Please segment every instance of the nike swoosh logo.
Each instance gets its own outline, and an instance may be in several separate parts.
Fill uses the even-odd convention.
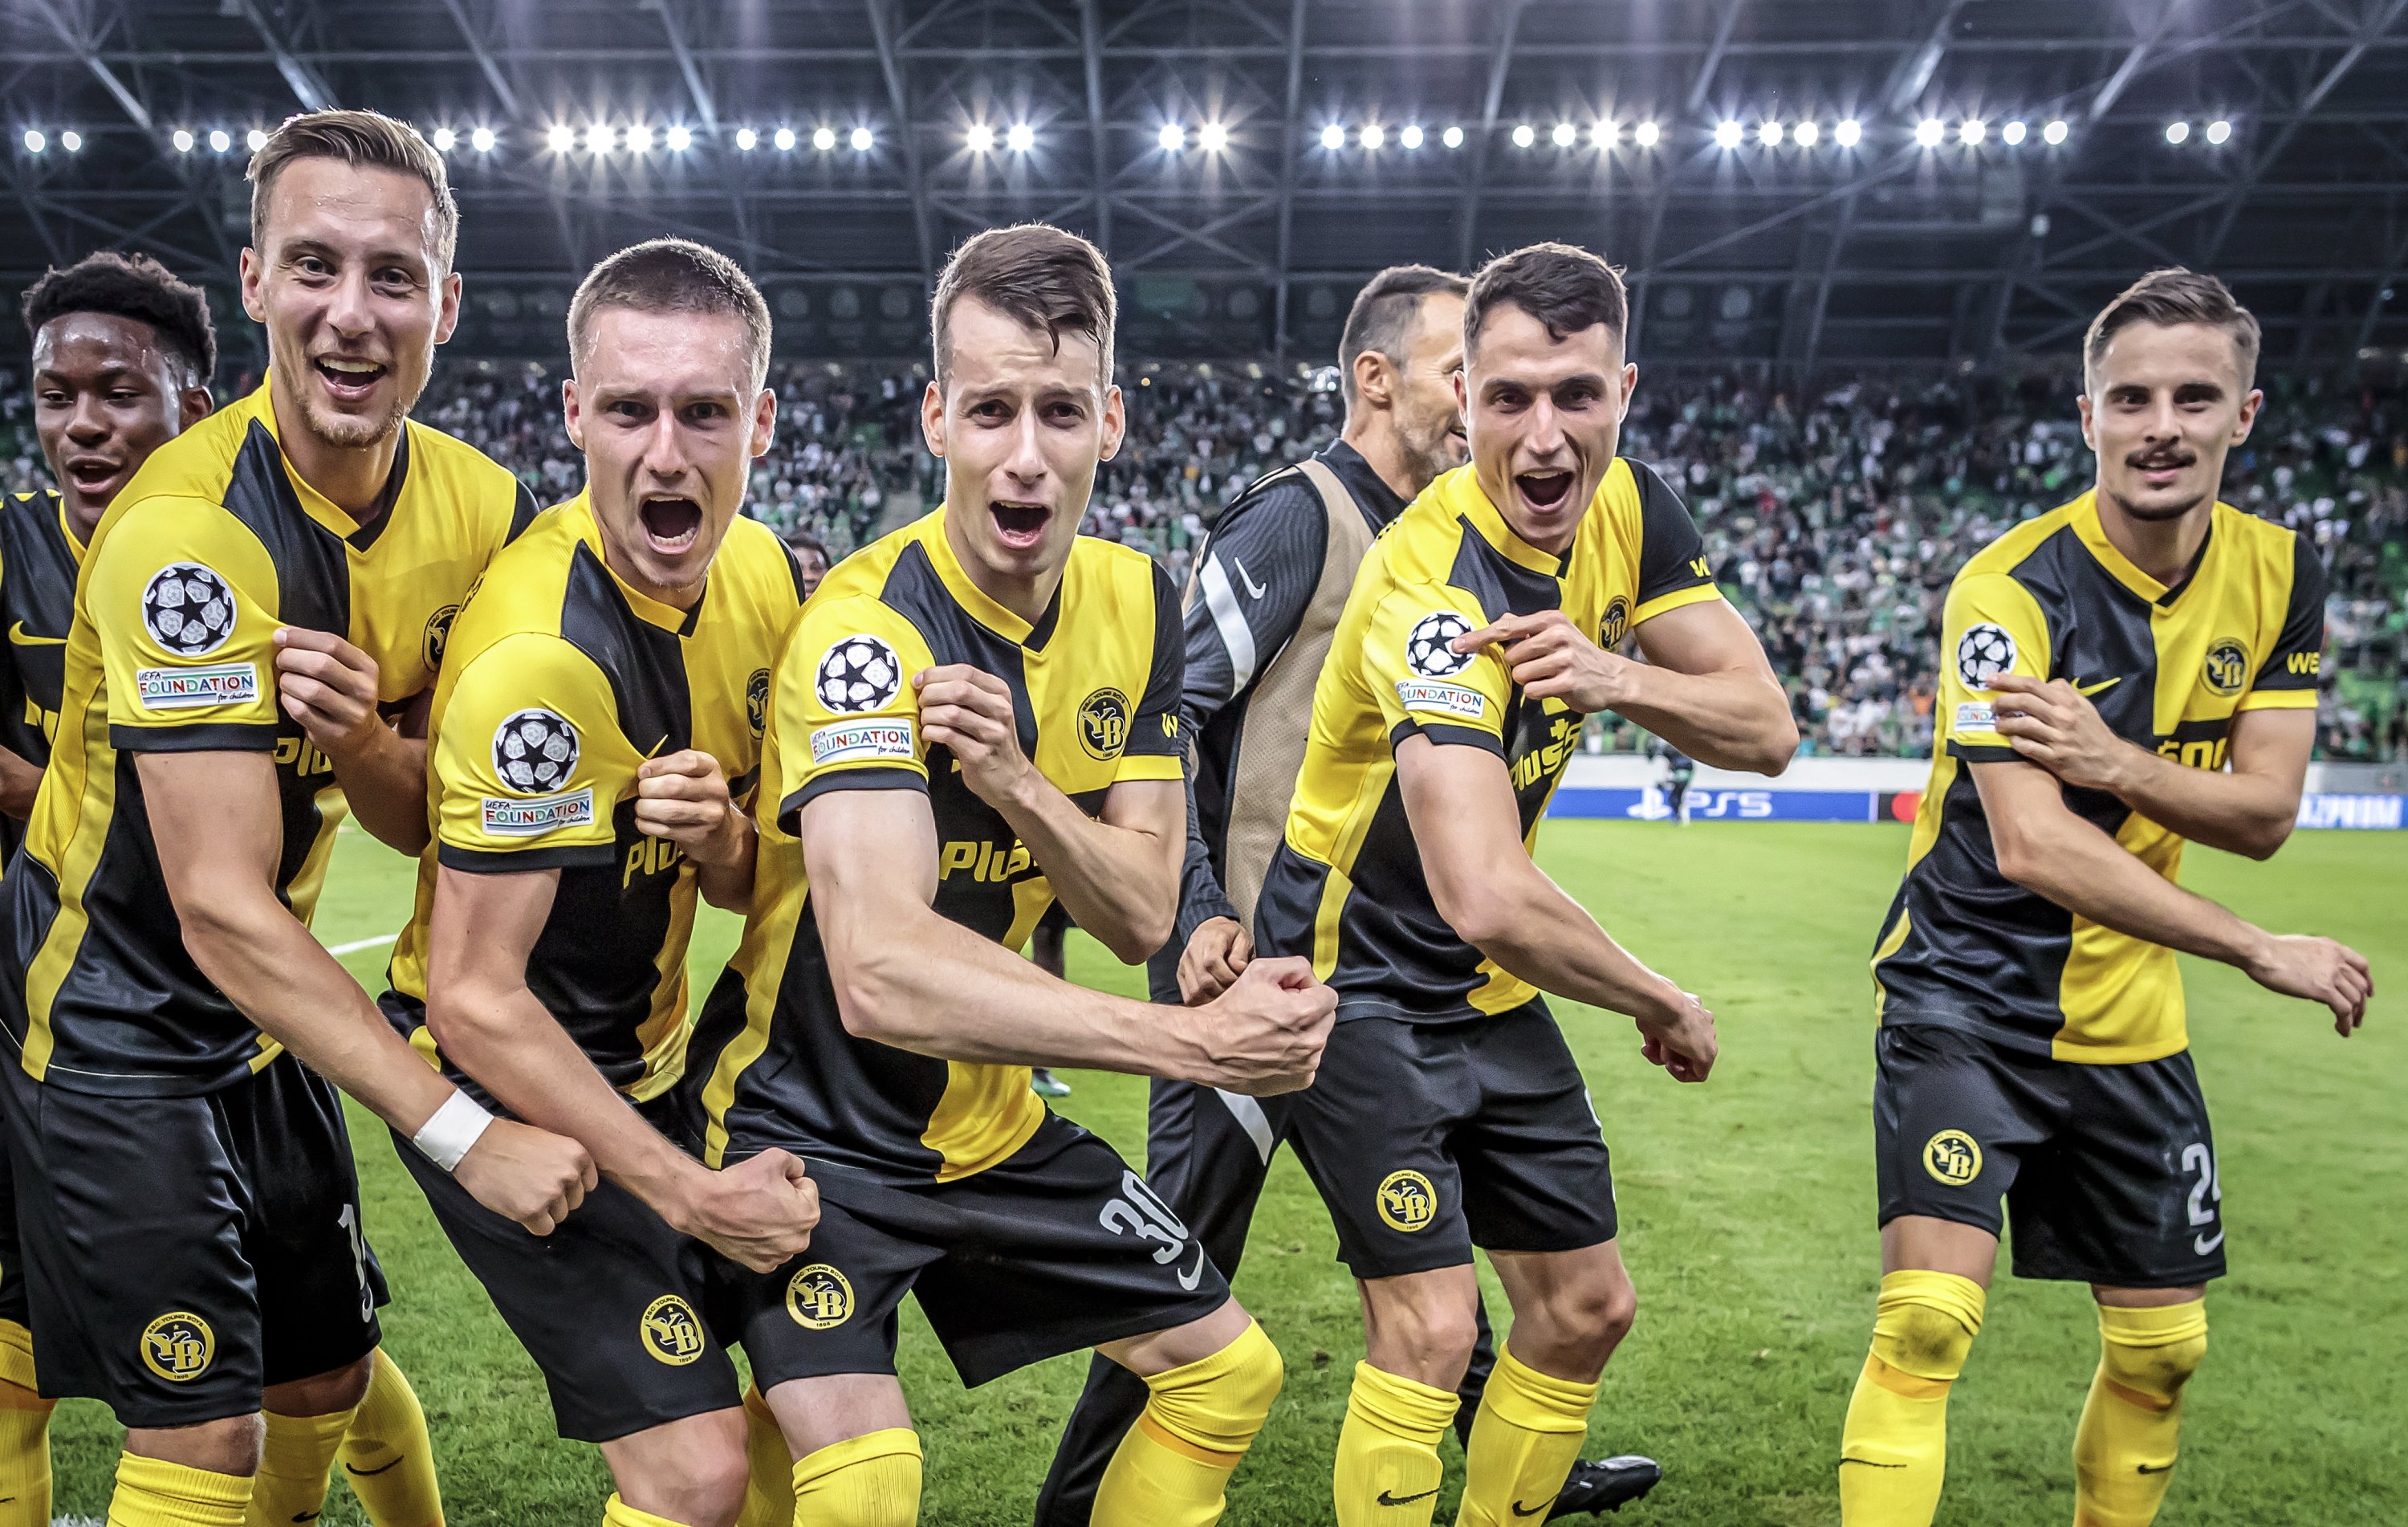
[[[1250,598],[1260,599],[1266,591],[1266,586],[1255,583],[1250,576],[1240,559],[1232,558],[1232,563]]]
[[[395,1467],[405,1460],[400,1456],[385,1464],[372,1469],[361,1469],[350,1464],[346,1462],[343,1465],[347,1473],[355,1477],[366,1477],[382,1474]]]
[[[8,639],[12,643],[28,646],[42,645],[64,645],[67,638],[62,637],[53,638],[30,635],[25,631],[23,622],[20,620],[12,625],[8,631]]]
[[[2135,1466],[2138,1473],[2144,1475],[2161,1474],[2171,1472],[2174,1465],[2171,1464],[2155,1466],[2144,1464],[2139,1464]]]
[[[1554,1497],[1550,1497],[1536,1505],[1525,1506],[1517,1499],[1512,1501],[1511,1508],[1513,1516],[1517,1518],[1524,1518],[1539,1515],[1554,1504]]]
[[[1197,1257],[1192,1268],[1178,1275],[1178,1279],[1183,1291],[1193,1291],[1198,1287],[1202,1266],[1205,1260],[1205,1249],[1199,1242],[1197,1247]]]
[[[1383,1489],[1375,1498],[1375,1504],[1383,1506],[1403,1505],[1416,1501],[1433,1496],[1439,1492],[1439,1489],[1435,1487],[1430,1490],[1414,1494],[1401,1497],[1393,1496]]]
[[[2220,1229],[2214,1236],[2194,1236],[2194,1249],[2196,1254],[2204,1256],[2211,1253],[2219,1246],[2224,1237],[2224,1233]]]
[[[1853,1464],[1887,1469],[1902,1469],[1908,1466],[1903,1463],[1886,1463],[1874,1461],[1858,1459],[1843,1456],[1840,1462],[1842,1465]]]
[[[2122,681],[2121,675],[2086,684],[2077,681],[2074,686],[2078,694],[2086,698],[2102,692]]]

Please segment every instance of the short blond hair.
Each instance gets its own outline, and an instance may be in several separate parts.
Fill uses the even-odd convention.
[[[410,125],[374,110],[330,109],[291,116],[273,131],[251,158],[246,174],[251,184],[251,238],[253,248],[264,252],[266,212],[276,180],[289,165],[304,159],[335,159],[355,167],[381,168],[418,178],[428,189],[436,212],[438,264],[447,272],[452,267],[456,248],[458,210],[442,157]]]
[[[632,245],[602,260],[585,276],[572,299],[566,321],[573,370],[580,369],[588,352],[592,321],[598,311],[613,308],[657,313],[679,312],[738,317],[745,323],[752,385],[757,390],[766,381],[772,343],[772,323],[767,304],[757,286],[733,259],[705,245],[681,238],[661,238]]]

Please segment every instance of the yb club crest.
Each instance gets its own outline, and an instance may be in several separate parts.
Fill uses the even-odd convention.
[[[2203,678],[2208,687],[2217,696],[2228,697],[2238,695],[2249,680],[2249,655],[2246,646],[2239,639],[2226,638],[2213,642],[2206,655],[2203,667]]]
[[[1983,1157],[1978,1143],[1963,1131],[1946,1130],[1935,1134],[1927,1144],[1923,1152],[1923,1162],[1932,1178],[1947,1186],[1961,1187],[1971,1184],[1981,1173]]]
[[[846,1277],[831,1265],[815,1263],[800,1268],[790,1280],[785,1301],[789,1314],[796,1323],[811,1330],[827,1330],[842,1325],[853,1312],[853,1293]]]
[[[141,1357],[146,1367],[155,1375],[173,1383],[185,1383],[198,1377],[209,1367],[214,1356],[214,1333],[207,1321],[192,1312],[175,1311],[160,1316],[146,1326],[141,1338]]]
[[[639,1334],[645,1350],[655,1360],[670,1366],[684,1366],[699,1359],[708,1345],[706,1333],[688,1302],[679,1295],[666,1294],[652,1301],[639,1320]]]
[[[1126,744],[1130,716],[1130,705],[1124,692],[1109,686],[1091,693],[1082,704],[1078,713],[1079,739],[1084,750],[1093,757],[1106,761],[1120,756]]]
[[[1609,601],[1602,615],[1599,633],[1599,647],[1611,652],[1618,647],[1627,633],[1630,607],[1628,600],[1621,595],[1616,595]]]
[[[1380,1217],[1393,1229],[1409,1233],[1421,1232],[1433,1221],[1436,1212],[1435,1188],[1425,1174],[1406,1168],[1387,1174],[1377,1188],[1377,1206]]]

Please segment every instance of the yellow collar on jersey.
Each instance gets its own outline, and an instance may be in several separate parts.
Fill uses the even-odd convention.
[[[1479,484],[1475,468],[1468,464],[1439,477],[1430,489],[1444,511],[1466,521],[1509,562],[1549,577],[1562,577],[1566,559],[1542,550],[1526,540],[1512,528]],[[1618,475],[1627,477],[1630,468],[1618,455],[1611,462],[1584,514],[1583,527],[1594,517],[1608,513],[1609,496]]]
[[[592,507],[589,487],[556,508],[580,541],[587,545],[613,581],[631,611],[647,622],[681,637],[692,634],[710,589],[707,572],[704,589],[691,611],[660,601],[633,587],[611,565]]]
[[[941,503],[920,522],[919,538],[943,585],[960,606],[977,622],[1016,644],[1025,644],[1035,627],[979,588],[956,555],[946,532],[948,508]],[[1067,559],[1063,576],[1068,575]],[[1060,598],[1058,582],[1055,598]]]
[[[230,406],[227,412],[258,419],[278,442],[280,465],[299,501],[311,518],[339,538],[349,541],[369,526],[335,503],[307,481],[281,448],[281,437],[274,411],[269,382],[263,382],[253,394]],[[393,491],[385,513],[389,516],[398,508],[401,494]],[[411,425],[406,418],[399,428],[406,432]]]
[[[2095,489],[2082,495],[2071,506],[2071,523],[2080,540],[2110,575],[2153,606],[2162,604],[2172,590],[2129,560],[2109,539],[2099,512]],[[2211,509],[2211,532],[2182,587],[2197,585],[2215,553],[2218,538],[2213,534],[2213,516],[2225,507],[2219,502]]]

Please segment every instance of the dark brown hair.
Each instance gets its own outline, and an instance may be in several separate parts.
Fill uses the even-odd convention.
[[[1111,386],[1117,306],[1110,267],[1100,251],[1086,238],[1047,224],[1028,223],[983,231],[958,247],[938,280],[932,302],[933,346],[937,382],[941,391],[950,369],[950,311],[959,300],[969,297],[1029,327],[1046,331],[1058,353],[1065,331],[1091,336],[1100,349],[1103,384]]]
[[[1412,328],[1426,297],[1436,293],[1465,296],[1470,281],[1459,275],[1419,264],[1392,267],[1379,272],[1357,294],[1341,334],[1339,355],[1341,390],[1350,410],[1355,398],[1354,363],[1364,353],[1377,353],[1402,367]]]
[[[2139,322],[2164,326],[2199,324],[2225,329],[2235,346],[2243,392],[2252,387],[2260,341],[2260,326],[2252,313],[2239,304],[2221,279],[2175,266],[2151,271],[2124,290],[2093,320],[2085,337],[2084,358],[2086,376],[2104,353],[2115,332]]]
[[[566,327],[573,369],[582,365],[595,313],[614,307],[655,313],[692,313],[740,317],[746,325],[752,387],[757,390],[765,381],[770,357],[773,326],[766,301],[755,284],[736,262],[719,252],[689,239],[665,237],[630,246],[602,260],[582,280],[569,306]]]
[[[1490,310],[1501,306],[1518,307],[1544,325],[1553,340],[1603,324],[1612,331],[1618,344],[1627,331],[1627,298],[1620,270],[1590,252],[1564,243],[1547,242],[1525,247],[1493,260],[1471,280],[1465,316],[1465,342],[1468,360]]]
[[[118,316],[150,325],[163,349],[179,365],[187,384],[207,384],[215,371],[216,345],[212,321],[206,295],[147,255],[102,250],[63,269],[52,268],[24,293],[21,310],[28,330],[36,333],[51,320],[79,312]]]
[[[458,212],[442,157],[408,124],[370,109],[330,109],[286,118],[251,159],[247,174],[252,185],[251,238],[253,248],[265,252],[265,213],[277,178],[293,162],[312,158],[337,159],[351,166],[380,168],[416,177],[428,187],[437,217],[437,255],[443,271],[451,269],[456,247]]]

